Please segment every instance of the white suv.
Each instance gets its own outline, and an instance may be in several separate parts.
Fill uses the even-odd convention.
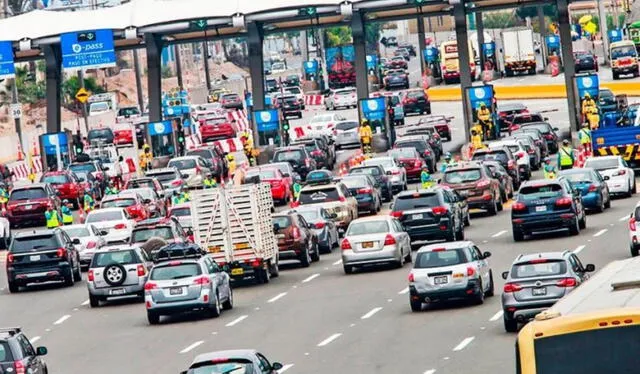
[[[611,194],[621,194],[627,197],[631,197],[636,191],[635,174],[633,169],[629,168],[626,162],[620,155],[616,156],[604,156],[587,158],[584,167],[587,168],[592,168],[599,172],[605,181]]]

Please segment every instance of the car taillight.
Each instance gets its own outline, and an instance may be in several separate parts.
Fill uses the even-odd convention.
[[[87,249],[91,249],[96,247],[97,243],[93,241],[91,241],[87,243],[86,247]]]
[[[64,248],[58,248],[56,252],[56,256],[60,258],[65,258],[67,254],[67,250]]]
[[[528,154],[534,154],[535,152],[535,150],[533,149],[528,149]]]
[[[322,156],[322,151],[318,150],[315,150],[311,152],[311,155],[314,156]]]
[[[147,282],[146,284],[145,282],[144,290],[147,291],[152,290],[157,288],[157,284],[153,282]]]
[[[626,170],[620,170],[613,175],[616,176],[624,175],[626,174]]]
[[[512,210],[517,211],[525,210],[526,209],[526,205],[525,204],[521,202],[518,202],[512,205]]]
[[[553,139],[553,135],[551,134],[545,134],[543,135],[545,139],[550,140],[551,140]]]
[[[636,221],[634,217],[631,217],[629,220],[629,228],[631,231],[635,231],[636,229]],[[8,256],[12,256],[11,254]],[[13,260],[13,257],[12,258]]]
[[[596,185],[595,184],[591,184],[588,189],[588,192],[596,192],[598,189]]]
[[[95,280],[94,271],[90,269],[88,272],[88,281],[93,282]]]
[[[389,172],[393,175],[397,175],[401,174],[400,170],[392,170]]]
[[[476,186],[478,188],[485,188],[489,186],[490,185],[490,181],[488,180],[483,180],[479,182],[478,182]]]
[[[370,188],[362,188],[357,190],[357,194],[370,194],[372,191],[372,189]]]
[[[557,281],[556,285],[559,287],[575,287],[577,284],[577,282],[575,278],[565,278],[558,281]]]
[[[504,293],[508,293],[515,292],[522,290],[522,286],[518,285],[520,284],[512,283],[506,283],[504,286],[503,291]]]
[[[390,212],[390,215],[396,218],[399,218],[403,216],[403,212],[401,211],[394,211]]]
[[[294,239],[299,239],[301,235],[298,227],[294,227],[292,230],[292,235]]]
[[[14,365],[15,373],[18,374],[24,374],[26,373],[26,369],[22,361],[14,361]]]
[[[432,208],[432,213],[436,215],[443,215],[447,213],[448,211],[448,209],[444,206],[437,206]]]
[[[408,277],[408,281],[411,282],[411,283],[415,281],[414,274],[412,273],[410,273]]]
[[[199,166],[196,166],[195,170],[196,174],[201,174],[202,170]]]
[[[386,246],[390,245],[394,245],[396,244],[396,240],[395,239],[391,234],[387,234],[385,238],[384,245]]]
[[[323,222],[316,222],[318,223],[314,223],[316,224],[314,225],[316,229],[321,229],[325,227],[325,223]]]
[[[137,266],[137,275],[140,277],[146,275],[146,270],[144,266],[145,265],[139,264]]]
[[[414,164],[414,168],[415,167],[417,168],[422,166],[422,162],[419,160],[415,160]]]
[[[352,248],[350,242],[346,238],[342,240],[341,245],[341,249],[344,250],[351,250]]]
[[[9,253],[6,258],[7,259],[7,263],[13,263],[15,260],[15,256],[13,254]]]
[[[122,229],[126,229],[126,225],[123,223],[119,223],[114,226],[114,229],[118,230]]]
[[[516,164],[514,160],[509,160],[508,163],[508,169],[512,170],[516,168]]]
[[[197,278],[196,278],[193,283],[197,285],[201,285],[201,286],[210,284],[211,282],[211,281],[208,277],[204,276],[202,276]]]
[[[300,202],[296,201],[292,201],[290,204],[291,209],[292,208],[295,208],[300,206]]]
[[[183,184],[183,180],[179,179],[181,180],[175,180],[171,182],[171,185],[174,186],[181,186]]]
[[[428,150],[425,150],[423,154],[425,155],[423,156],[430,156],[431,154],[432,153]]]
[[[311,166],[311,162],[309,158],[306,158],[305,161],[305,165],[306,167],[310,167]]]
[[[467,276],[470,277],[475,275],[475,269],[472,267],[467,267]]]
[[[345,202],[346,200],[346,198],[342,196],[340,197],[339,198],[340,203],[341,202]]]
[[[557,200],[556,199],[555,205],[558,206],[568,206],[572,204],[572,199],[568,197],[564,197]]]

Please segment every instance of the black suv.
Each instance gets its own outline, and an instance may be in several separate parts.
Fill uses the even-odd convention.
[[[47,348],[42,346],[35,349],[31,344],[28,338],[24,335],[19,327],[9,327],[5,328],[0,328],[0,373],[12,373],[19,374],[23,373],[38,374],[44,374],[49,372],[46,364],[40,357],[47,354]]]
[[[316,160],[310,156],[306,149],[306,146],[301,145],[297,146],[293,146],[278,148],[274,151],[272,162],[276,163],[279,162],[289,162],[302,179],[306,179],[307,173],[317,168]]]
[[[18,292],[20,287],[28,284],[54,281],[63,281],[65,286],[73,286],[74,282],[81,281],[81,268],[79,254],[74,245],[80,245],[79,239],[71,240],[67,233],[57,228],[52,230],[36,230],[16,234],[11,243],[6,259],[8,288],[11,293]]]
[[[424,135],[415,135],[417,136],[403,137],[398,139],[395,143],[393,148],[415,148],[416,150],[427,165],[436,165],[439,155],[432,147],[424,137]]]
[[[360,166],[354,167],[349,170],[348,175],[363,175],[361,174],[369,175],[373,177],[376,183],[375,187],[380,189],[382,198],[386,201],[391,201],[393,197],[393,190],[391,182],[389,178],[386,174],[383,167],[380,165],[370,165],[366,166]]]
[[[413,246],[417,241],[431,241],[436,240],[455,241],[464,239],[464,220],[466,216],[463,212],[465,200],[449,189],[437,187],[415,191],[403,191],[398,194],[392,204],[390,214],[400,220],[410,237]]]
[[[105,127],[106,128],[92,129],[88,131],[87,140],[91,143],[95,141],[101,141],[107,144],[114,144],[114,134],[111,128]]]
[[[277,97],[276,107],[281,109],[284,118],[296,117],[301,120],[302,116],[302,110],[301,103],[297,100],[296,96],[290,95],[285,96]]]
[[[519,188],[521,180],[517,162],[511,151],[506,147],[490,149],[486,148],[475,151],[472,157],[472,161],[498,161],[507,171],[512,178],[515,189]]]

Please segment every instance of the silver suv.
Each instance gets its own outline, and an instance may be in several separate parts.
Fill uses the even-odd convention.
[[[557,301],[590,277],[588,273],[595,271],[595,266],[590,264],[583,266],[577,255],[570,251],[519,255],[512,264],[510,271],[503,272],[502,276],[506,281],[503,291],[502,300],[504,327],[507,332],[516,332],[520,323],[525,323],[535,317],[539,313],[550,307]]]
[[[490,252],[482,252],[472,241],[456,241],[423,246],[417,253],[413,268],[409,275],[410,305],[413,312],[421,311],[423,305],[438,301],[443,301],[455,299],[470,299],[479,304],[483,304],[485,296],[494,296],[494,284],[492,272],[486,259],[491,256]]]
[[[155,264],[151,271],[148,281],[144,287],[145,291],[145,302],[149,324],[159,324],[161,316],[193,311],[203,311],[211,317],[218,317],[223,309],[227,310],[233,308],[233,294],[230,284],[230,276],[222,270],[210,256],[196,245],[188,243],[174,243],[166,246],[157,251],[154,258]]]
[[[89,293],[89,298],[91,307],[99,307],[101,301],[107,301],[108,298],[134,295],[144,300],[144,287],[147,280],[151,263],[144,251],[139,248],[129,247],[111,247],[109,248],[97,251],[94,255],[88,270],[88,280],[87,285]]]

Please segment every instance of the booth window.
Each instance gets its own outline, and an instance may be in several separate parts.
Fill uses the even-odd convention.
[[[171,156],[175,154],[175,151],[173,137],[173,133],[167,134],[151,135],[151,147],[154,157],[163,156]]]

